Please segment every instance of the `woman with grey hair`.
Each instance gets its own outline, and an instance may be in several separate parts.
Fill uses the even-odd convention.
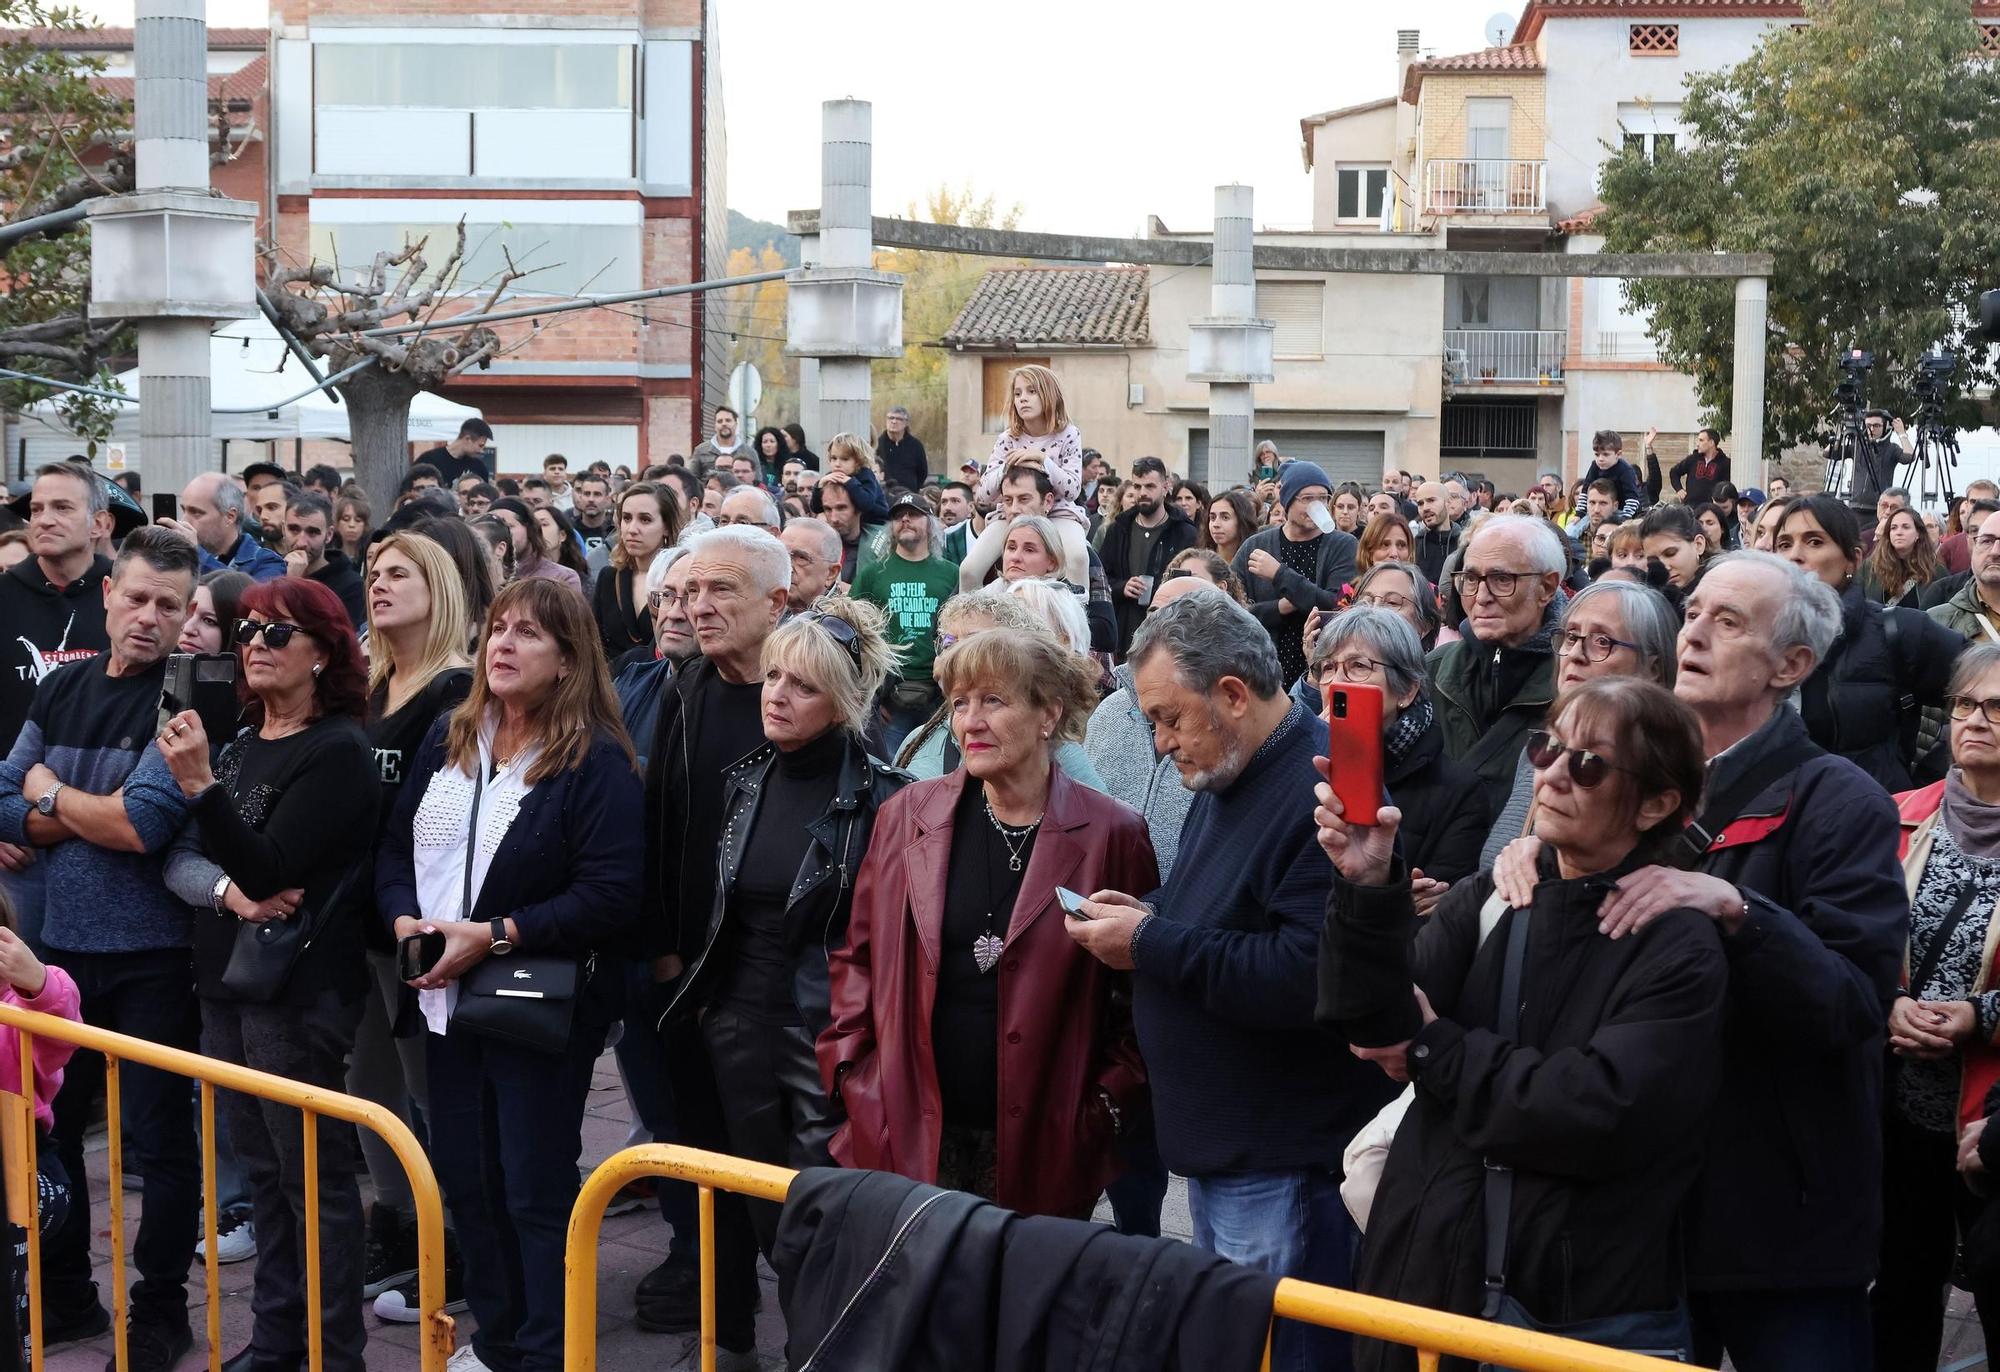
[[[1445,755],[1444,739],[1426,690],[1425,656],[1418,635],[1401,613],[1380,606],[1358,605],[1333,616],[1309,646],[1306,673],[1324,700],[1331,701],[1331,692],[1349,685],[1375,686],[1383,695],[1383,780],[1394,803],[1402,812],[1401,836],[1404,860],[1409,864],[1419,914],[1426,914],[1450,885],[1478,871],[1479,845],[1487,829],[1488,810],[1475,772]]]
[[[1567,603],[1556,639],[1558,694],[1589,680],[1617,676],[1643,676],[1672,690],[1675,679],[1679,615],[1668,601],[1654,589],[1626,580],[1604,579],[1584,588]],[[1480,853],[1479,869],[1490,867],[1508,843],[1527,832],[1531,818],[1534,769],[1524,752],[1519,759],[1510,795],[1495,820]]]

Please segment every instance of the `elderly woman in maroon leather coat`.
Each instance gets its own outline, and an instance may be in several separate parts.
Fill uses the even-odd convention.
[[[882,806],[857,884],[846,942],[831,953],[831,1024],[817,1042],[822,1073],[848,1118],[830,1144],[835,1160],[981,1194],[1029,1214],[1087,1215],[1116,1168],[1115,1138],[1143,1106],[1144,1076],[1120,975],[1092,958],[1067,935],[1056,889],[1152,891],[1159,881],[1144,821],[1128,807],[1069,779],[1052,760],[1056,747],[1081,736],[1096,690],[1088,664],[1047,635],[993,629],[963,639],[938,658],[935,671],[964,760],[959,771],[908,786]]]

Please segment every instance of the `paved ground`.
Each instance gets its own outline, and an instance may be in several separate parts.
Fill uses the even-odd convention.
[[[604,1372],[675,1372],[698,1365],[691,1337],[648,1334],[637,1329],[632,1318],[632,1291],[638,1280],[664,1257],[666,1228],[656,1209],[649,1208],[606,1220],[600,1262],[598,1367]],[[585,1166],[593,1165],[625,1145],[630,1124],[629,1111],[609,1054],[600,1062],[584,1125]],[[241,1349],[248,1340],[250,1287],[255,1264],[253,1260],[220,1269],[224,1357]],[[1982,1336],[1968,1296],[1954,1292],[1941,1367],[1964,1372],[1985,1366]],[[416,1369],[415,1327],[383,1324],[369,1315],[368,1365],[372,1369]],[[108,1297],[110,1252],[105,1155],[101,1141],[91,1155],[89,1172],[98,1237],[95,1245],[100,1285]],[[762,1267],[765,1289],[759,1324],[759,1346],[771,1367],[782,1366],[784,1327],[777,1308],[775,1277]],[[109,1336],[52,1351],[45,1362],[51,1372],[98,1372],[111,1354]],[[181,1363],[186,1372],[208,1366],[200,1332],[205,1326],[203,1269],[195,1264],[190,1273],[190,1317],[197,1334],[197,1348]],[[1169,1192],[1162,1226],[1167,1233],[1184,1238],[1190,1233],[1184,1185],[1176,1178]],[[136,1192],[127,1192],[128,1224],[136,1223],[139,1206]],[[469,1314],[457,1315],[469,1326]]]

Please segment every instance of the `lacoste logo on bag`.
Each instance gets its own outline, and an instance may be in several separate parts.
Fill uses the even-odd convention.
[[[518,980],[523,979],[532,979],[533,975],[531,971],[524,969],[520,969],[513,972],[513,978]]]

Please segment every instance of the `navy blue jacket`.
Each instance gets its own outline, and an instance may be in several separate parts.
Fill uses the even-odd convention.
[[[1328,726],[1295,702],[1285,721],[1227,789],[1197,795],[1183,828],[1173,872],[1133,944],[1135,1021],[1150,1080],[1161,1155],[1170,1169],[1183,1175],[1309,1167],[1337,1169],[1344,1145],[1398,1089],[1378,1070],[1351,1056],[1344,1041],[1315,1024],[1318,946],[1332,873],[1312,824],[1313,757],[1327,750]]]
[[[1638,474],[1629,461],[1621,458],[1607,470],[1597,468],[1594,462],[1583,474],[1585,486],[1578,496],[1575,513],[1582,516],[1585,512],[1589,485],[1601,479],[1613,481],[1618,487],[1618,506],[1616,517],[1621,521],[1632,519],[1641,507],[1643,496],[1642,484]]]
[[[1689,1286],[1698,1292],[1865,1286],[1876,1272],[1882,1212],[1882,1076],[1887,1011],[1899,984],[1909,916],[1895,805],[1880,787],[1845,758],[1822,754],[1772,781],[1709,851],[1700,868],[1737,885],[1750,904],[1746,923],[1722,942],[1731,972],[1721,1088],[1706,1133],[1706,1167],[1689,1206]],[[1781,706],[1770,723],[1715,762],[1709,785],[1718,792],[1806,733],[1798,713]]]
[[[470,918],[477,923],[510,916],[515,922],[521,951],[588,959],[600,951],[625,955],[637,945],[643,860],[643,796],[641,780],[622,741],[599,734],[579,768],[539,781],[526,795],[482,883]],[[392,929],[398,915],[420,915],[413,865],[413,824],[421,799],[444,762],[448,715],[434,725],[420,749],[382,844],[376,868],[377,907]],[[599,965],[579,996],[578,1018],[603,1024],[619,1016],[622,967]]]

